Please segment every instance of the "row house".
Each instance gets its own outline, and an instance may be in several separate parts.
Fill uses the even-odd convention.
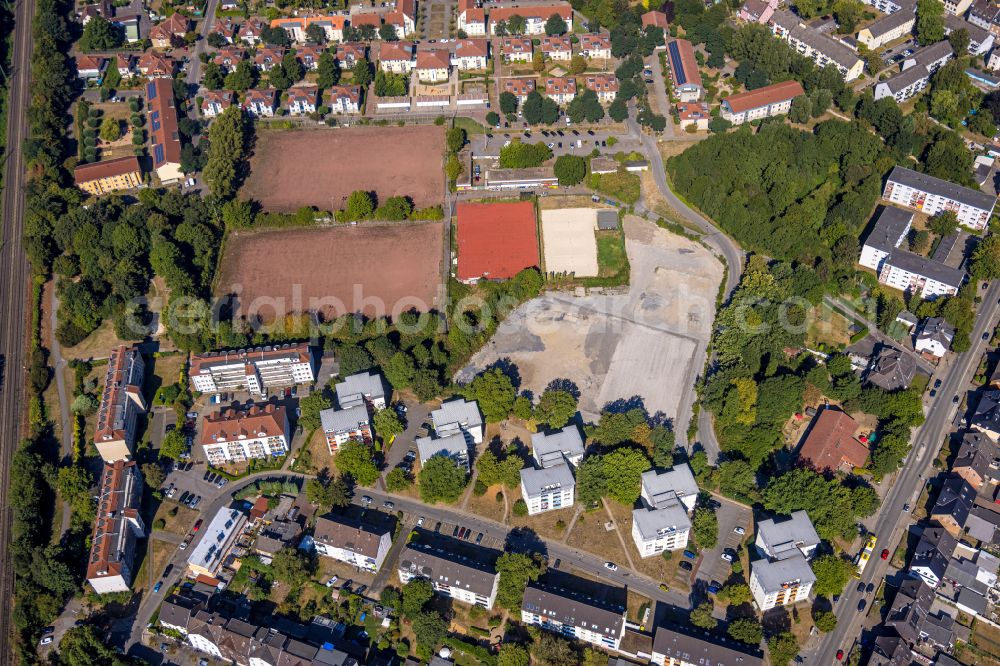
[[[519,107],[525,102],[529,94],[535,91],[536,87],[536,82],[534,78],[521,77],[519,78],[509,78],[504,80],[504,91],[512,94],[517,98]]]
[[[239,62],[246,58],[246,50],[239,46],[228,46],[219,49],[212,61],[226,72],[230,72],[234,70]]]
[[[463,31],[469,36],[485,36],[487,33],[486,16],[484,8],[476,6],[476,0],[459,0],[457,11],[457,29]]]
[[[392,544],[392,531],[383,527],[379,527],[343,516],[317,517],[313,538],[313,542],[318,554],[347,563],[360,569],[374,573],[378,572],[384,561]]]
[[[290,437],[289,422],[285,408],[269,403],[252,405],[249,409],[223,409],[204,418],[200,443],[210,464],[216,466],[285,455],[289,449]]]
[[[432,83],[447,81],[449,77],[450,69],[450,57],[448,51],[443,49],[420,49],[417,54],[415,69],[418,79],[423,82]]]
[[[319,95],[319,88],[315,85],[297,85],[287,90],[286,107],[291,115],[303,115],[315,113],[317,109],[317,102]]]
[[[830,36],[802,23],[797,16],[786,10],[777,10],[773,15],[770,23],[773,34],[789,43],[797,52],[813,60],[819,68],[831,65],[837,68],[846,82],[854,81],[863,73],[864,63],[854,50]]]
[[[219,115],[233,104],[235,97],[234,91],[224,90],[212,91],[214,90],[208,90],[201,94],[202,100],[200,111],[202,116],[208,118],[213,118]]]
[[[278,91],[273,88],[268,88],[264,89],[251,89],[246,91],[242,105],[244,110],[252,117],[258,118],[267,117],[273,117],[278,105]]]
[[[286,52],[284,47],[263,46],[257,49],[254,58],[254,65],[262,72],[267,72],[280,64]]]
[[[88,81],[99,79],[103,76],[108,64],[108,60],[104,57],[81,54],[75,57],[75,61],[78,77]]]
[[[498,35],[497,26],[501,24],[506,25],[512,16],[517,15],[525,19],[525,35],[540,35],[545,33],[545,24],[552,15],[557,15],[561,17],[567,26],[567,33],[573,33],[573,9],[569,3],[561,3],[553,5],[537,6],[521,6],[492,8],[489,12],[488,18],[489,34]]]
[[[335,56],[342,69],[348,69],[353,67],[356,62],[367,57],[367,48],[365,44],[357,42],[347,42],[337,44]]]
[[[267,390],[311,383],[316,379],[314,357],[307,343],[299,343],[258,347],[245,349],[203,353],[192,356],[189,375],[196,391],[204,393],[245,390],[256,396],[264,396]]]
[[[130,78],[134,74],[136,59],[132,54],[119,53],[115,55],[115,65],[120,76],[124,79]]]
[[[510,62],[531,62],[533,54],[533,47],[531,39],[520,37],[504,37],[501,43],[501,52],[505,61]]]
[[[625,608],[596,599],[577,591],[535,582],[530,584],[524,591],[521,612],[521,620],[526,625],[535,626],[558,635],[582,641],[609,650],[618,650],[625,632]]]
[[[321,56],[326,50],[323,46],[314,44],[305,44],[295,48],[295,54],[297,58],[307,70],[314,71],[318,69],[319,60]]]
[[[96,517],[91,539],[91,545],[87,567],[87,581],[96,593],[127,592],[132,584],[136,542],[145,536],[145,527],[140,513],[143,493],[143,479],[135,460],[118,460],[112,463],[105,463],[101,472],[100,487],[97,497]]]
[[[190,22],[188,18],[179,12],[175,12],[165,20],[151,28],[149,32],[149,38],[154,48],[164,49],[168,49],[183,43],[184,37],[190,29]]]
[[[569,38],[562,36],[548,36],[541,39],[540,44],[540,49],[546,59],[557,61],[569,61],[572,57],[572,43]]]
[[[590,59],[607,59],[611,58],[611,41],[609,35],[594,33],[589,33],[580,36],[579,47],[581,56]]]
[[[364,13],[355,13],[350,16],[350,23],[353,28],[359,29],[365,26],[369,26],[377,33],[382,24],[382,18],[378,13],[366,12]]]
[[[996,205],[996,197],[909,169],[897,166],[892,171],[887,179],[882,198],[905,207],[918,210],[930,216],[946,211],[954,212],[960,224],[976,231],[983,231]]]
[[[922,92],[929,84],[931,76],[944,64],[954,56],[952,48],[946,39],[917,50],[914,54],[903,61],[901,71],[885,80],[877,83],[874,92],[874,98],[878,100],[887,97],[892,97],[899,103]]]
[[[137,68],[140,73],[148,78],[161,77],[171,77],[175,69],[175,61],[170,57],[159,54],[152,51],[148,51],[140,55],[137,64]]]
[[[361,87],[357,85],[335,85],[324,91],[324,103],[330,109],[332,114],[352,114],[360,112],[361,96]]]
[[[586,88],[596,93],[599,101],[603,104],[610,104],[615,100],[619,87],[619,83],[615,75],[611,74],[586,75],[585,82]]]
[[[570,103],[576,96],[576,79],[572,77],[548,77],[545,82],[545,96],[554,101],[558,104],[563,105]]]
[[[316,25],[323,29],[327,41],[333,42],[342,41],[344,29],[346,25],[346,17],[337,15],[329,16],[315,16],[284,18],[273,19],[270,23],[270,28],[281,28],[285,30],[291,40],[300,43],[308,42],[307,31],[311,25]]]
[[[386,42],[384,41],[379,44],[379,51],[378,58],[380,67],[385,71],[391,72],[397,74],[409,74],[415,64],[415,59],[414,48],[412,44],[404,44],[397,42]]]
[[[442,595],[463,603],[478,606],[488,610],[493,608],[496,599],[499,582],[499,575],[492,564],[466,557],[449,549],[440,548],[435,545],[415,541],[407,545],[400,554],[397,572],[400,582],[404,585],[413,579],[422,578],[430,581],[435,591]]]
[[[228,44],[232,44],[239,40],[239,34],[240,24],[233,21],[231,17],[226,17],[223,19],[217,20],[212,28],[212,33],[220,35]]]
[[[486,70],[489,54],[489,41],[485,39],[461,39],[456,41],[453,53],[451,57],[451,64],[460,71],[479,70]]]
[[[253,45],[259,45],[262,41],[262,36],[265,25],[262,19],[256,18],[251,18],[240,25],[237,36],[240,41],[246,44]]]

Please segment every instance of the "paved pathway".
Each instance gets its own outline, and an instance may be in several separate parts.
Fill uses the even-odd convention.
[[[58,302],[55,287],[53,283],[51,299],[50,325],[51,337],[49,341],[51,356],[51,361],[54,371],[59,403],[61,430],[61,457],[65,460],[71,459],[73,451],[73,431],[68,399],[65,383],[64,370],[67,364],[62,357],[60,344],[56,338]],[[60,534],[64,534],[70,528],[71,510],[68,502],[64,501],[62,504]]]

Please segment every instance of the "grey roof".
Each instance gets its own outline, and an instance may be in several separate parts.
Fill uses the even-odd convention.
[[[903,322],[908,323],[912,326],[916,326],[919,322],[918,318],[912,313],[906,310],[902,310],[897,316],[896,319]]]
[[[934,662],[936,666],[963,666],[965,665],[944,652],[939,652],[936,656]]]
[[[523,610],[552,619],[566,625],[585,628],[605,635],[620,636],[623,628],[625,608],[611,605],[577,592],[540,583],[532,583],[525,590],[522,605]]]
[[[324,431],[329,432],[342,432],[357,429],[360,424],[369,422],[370,418],[366,406],[361,404],[344,409],[327,409],[320,412],[321,423]]]
[[[882,344],[873,355],[870,365],[865,375],[865,380],[888,391],[894,391],[908,387],[913,378],[916,368],[916,362],[910,355],[896,348]]]
[[[1000,430],[1000,390],[996,389],[991,389],[982,393],[978,402],[974,413],[970,420],[971,424],[987,430],[996,431]]]
[[[957,540],[941,527],[930,527],[925,529],[911,559],[910,566],[911,570],[916,567],[926,568],[933,572],[938,578],[942,577],[949,561],[957,545]]]
[[[972,610],[975,614],[985,616],[988,604],[985,597],[968,588],[962,588],[958,590],[957,598],[954,600],[960,605]]]
[[[439,435],[444,435],[444,431],[454,430],[460,427],[464,429],[482,425],[483,421],[476,401],[467,401],[463,399],[459,399],[443,403],[440,408],[432,412],[431,416],[435,429]]]
[[[922,64],[918,64],[893,75],[881,83],[885,84],[894,95],[907,88],[922,79],[929,78],[930,73],[927,67]]]
[[[911,651],[907,643],[901,637],[884,635],[876,638],[874,648],[868,666],[906,666],[913,661]]]
[[[464,434],[460,432],[440,438],[422,437],[415,439],[422,464],[435,455],[445,455],[449,457],[468,456],[469,446]]]
[[[951,474],[946,479],[936,502],[930,513],[931,517],[940,516],[950,516],[959,526],[964,525],[969,512],[975,503],[976,491],[965,479],[956,474]]]
[[[526,468],[520,471],[522,486],[529,497],[537,495],[543,491],[555,488],[572,488],[576,483],[568,465],[564,464],[552,466],[544,469]]]
[[[711,666],[761,666],[763,661],[759,651],[748,645],[689,627],[676,627],[658,626],[653,641],[653,652],[681,662]]]
[[[987,544],[995,544],[1000,543],[1000,514],[990,510],[982,506],[976,505],[969,512],[963,526],[968,535]]]
[[[954,619],[942,610],[935,614],[928,614],[920,628],[925,641],[935,644],[940,647],[947,649],[951,648],[954,643],[955,634],[954,629]]]
[[[820,540],[806,511],[802,510],[793,512],[789,517],[778,522],[774,518],[757,522],[758,536],[763,542],[771,556],[776,559],[782,559],[799,553],[799,549],[817,546]]]
[[[941,317],[933,317],[925,320],[920,332],[917,336],[917,341],[926,340],[931,340],[939,342],[945,349],[949,348],[955,335],[955,328]]]
[[[633,522],[645,541],[651,540],[670,533],[678,531],[690,530],[692,525],[687,513],[682,505],[676,504],[665,508],[656,509],[642,508],[633,510]]]
[[[913,55],[904,62],[904,67],[909,61],[929,67],[935,62],[953,55],[953,48],[948,40],[945,39],[917,50]]]
[[[366,397],[372,400],[386,397],[381,376],[374,371],[370,371],[349,376],[335,386],[338,404],[343,408],[355,406],[363,403]]]
[[[889,173],[888,180],[894,182],[956,201],[964,204],[984,210],[992,210],[996,203],[996,198],[975,190],[958,185],[954,183],[903,167],[897,166]]]
[[[923,623],[930,611],[935,597],[934,591],[921,579],[907,579],[901,585],[895,597],[885,620],[885,626],[895,628],[896,632],[910,643],[915,643],[919,637]]]
[[[772,17],[772,21],[780,25],[790,32],[791,37],[808,45],[813,49],[822,53],[828,58],[843,67],[850,69],[859,61],[859,57],[852,49],[840,42],[816,30],[802,25],[799,18],[790,12],[783,10],[777,10]]]
[[[414,542],[408,544],[401,554],[399,568],[414,575],[427,578],[446,586],[457,587],[488,598],[492,593],[493,587],[498,575],[493,565],[468,558],[453,552],[444,550],[425,543]]]
[[[192,602],[184,598],[173,595],[167,599],[161,604],[158,616],[160,623],[187,628],[189,620],[194,612],[196,605]]]
[[[961,236],[959,233],[951,233],[941,239],[936,248],[931,256],[933,260],[947,265],[949,256],[957,244]]]
[[[672,505],[678,499],[698,494],[699,489],[690,468],[687,464],[680,464],[669,470],[659,473],[655,470],[650,470],[641,474],[641,485],[650,499],[653,508],[661,508]]]
[[[879,214],[871,231],[865,241],[865,245],[872,247],[887,253],[891,252],[906,232],[910,225],[914,215],[910,212],[890,206],[884,206]]]
[[[764,591],[768,593],[778,590],[788,583],[795,581],[802,585],[815,583],[816,578],[811,568],[806,560],[800,553],[778,561],[760,560],[751,563],[752,574],[756,577]]]
[[[929,278],[941,283],[959,289],[964,282],[966,274],[963,270],[952,268],[944,264],[900,248],[895,248],[886,259],[887,264],[901,269],[913,274]]]
[[[945,578],[949,580],[953,585],[972,590],[981,595],[985,595],[988,588],[985,582],[978,579],[979,569],[977,564],[971,560],[952,558],[949,562],[945,572]]]
[[[961,29],[967,29],[970,39],[970,48],[983,43],[989,35],[989,31],[981,27],[971,23],[961,17],[946,12],[944,17],[945,31],[946,35],[953,31]]]
[[[597,210],[597,225],[599,230],[616,230],[618,227],[618,212],[613,210]]]
[[[983,478],[995,478],[1000,468],[1000,448],[982,433],[976,432],[964,433],[957,455],[952,465],[953,470],[968,468]]]
[[[531,439],[533,455],[540,466],[545,467],[562,464],[565,458],[583,455],[585,451],[583,440],[578,429],[574,424],[561,430],[548,434],[539,432],[533,433]]]
[[[386,528],[381,528],[343,516],[332,515],[317,518],[313,538],[317,542],[351,551],[372,558],[377,556],[381,540],[384,534],[391,532]]]
[[[901,10],[887,15],[879,19],[866,27],[874,37],[884,35],[902,26],[908,22],[914,21],[916,17],[912,11],[905,10]]]

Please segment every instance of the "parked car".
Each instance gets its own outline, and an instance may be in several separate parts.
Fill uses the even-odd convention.
[[[697,556],[696,553],[690,550],[684,550],[683,552],[683,556],[690,559],[696,559]]]
[[[867,605],[867,601],[865,599],[861,599],[858,604],[857,607],[858,612],[863,612],[865,609]]]
[[[53,636],[49,635],[42,638],[40,642],[40,645],[48,645],[52,643],[53,641]]]
[[[422,516],[420,516],[417,522],[417,525],[418,527],[423,525],[425,518]]]
[[[605,566],[605,568],[611,571],[617,571],[618,567],[615,563],[611,562],[606,562],[604,566]]]
[[[198,519],[194,525],[192,529],[192,532],[197,533],[200,528],[203,522],[202,519]]]
[[[154,593],[159,592],[162,587],[163,583],[162,581],[158,581],[154,586],[153,591]]]
[[[333,577],[329,579],[326,583],[326,587],[330,588],[331,587],[339,580],[338,576],[334,575]]]
[[[866,587],[866,593],[870,594],[874,591],[875,587],[875,583],[869,583]]]
[[[728,562],[732,562],[733,560],[733,556],[726,552],[723,552],[720,557],[724,560]]]
[[[689,572],[693,570],[693,566],[690,562],[686,561],[682,561],[679,563],[679,567],[684,570]]]
[[[960,397],[957,393],[953,398],[953,404],[958,404],[960,400]]]
[[[838,661],[842,661],[844,656],[844,652],[842,649],[838,649],[836,653],[836,658]]]
[[[712,581],[708,586],[707,591],[711,594],[715,594],[719,592],[721,588],[721,584],[716,581]]]
[[[903,509],[904,512],[909,512],[911,508],[911,507],[910,503],[905,503]]]
[[[394,508],[394,503],[390,501],[386,501],[383,503],[383,507],[390,510]]]
[[[442,525],[442,522],[438,521],[435,526],[434,531],[437,533],[439,533]]]
[[[856,590],[860,593],[864,593],[865,589],[865,584],[862,582],[858,582]]]
[[[478,546],[482,541],[485,533],[479,532],[475,540],[475,542]]]
[[[670,588],[664,583],[659,583],[659,588],[661,591],[668,592]]]
[[[881,559],[883,560],[887,560],[889,556],[889,550],[884,548],[881,554]]]
[[[452,536],[454,537],[458,537],[459,533],[461,528],[459,526],[455,526]]]
[[[49,627],[45,627],[42,631],[42,635],[49,635],[53,633],[54,633],[54,627],[52,626],[47,626]]]
[[[940,379],[936,379],[933,386],[935,387],[933,388],[938,388],[941,386],[942,382],[942,380]]]
[[[371,504],[374,500],[369,496],[366,495],[361,498],[362,503],[365,504]]]
[[[554,562],[553,567],[554,569],[558,569],[561,564],[561,559],[557,558]]]
[[[202,496],[198,495],[193,501],[190,506],[191,508],[195,508],[199,505],[202,500]]]
[[[740,535],[744,535],[746,531],[744,527],[740,526],[736,526],[733,531],[737,534]]]
[[[362,585],[360,586],[354,590],[354,593],[358,595],[362,595],[367,589],[367,585]]]

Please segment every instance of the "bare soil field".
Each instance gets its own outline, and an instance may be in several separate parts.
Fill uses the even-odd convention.
[[[392,196],[409,196],[417,209],[441,203],[445,184],[442,161],[444,149],[444,128],[435,126],[413,126],[409,127],[361,127],[335,130],[301,131],[263,131],[258,133],[251,163],[251,173],[241,192],[241,198],[259,201],[265,210],[276,212],[293,212],[304,206],[314,206],[321,210],[333,211],[341,209],[350,193],[357,190],[374,191],[381,202]]]
[[[231,235],[228,239],[216,286],[217,295],[236,295],[239,316],[268,321],[292,313],[321,312],[327,318],[360,311],[369,316],[394,316],[411,309],[426,311],[439,307],[442,296],[441,265],[443,254],[443,230],[441,222],[411,224],[373,225],[327,228],[290,229]]]

